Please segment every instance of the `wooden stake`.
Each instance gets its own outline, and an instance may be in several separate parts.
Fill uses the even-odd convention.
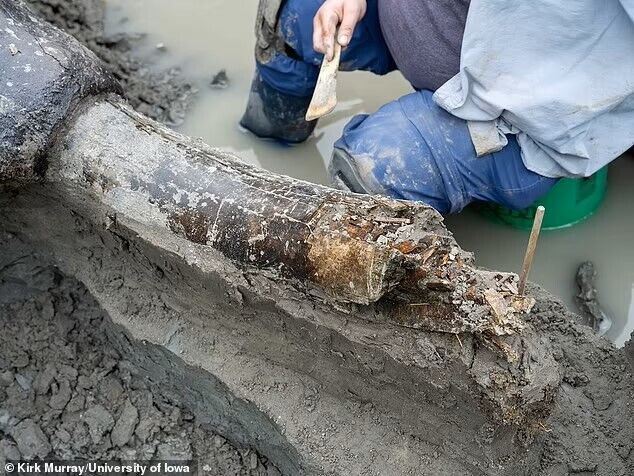
[[[524,259],[520,276],[518,290],[519,296],[524,296],[525,292],[526,283],[531,269],[538,240],[541,229],[545,209],[543,206],[539,206],[536,212]]]

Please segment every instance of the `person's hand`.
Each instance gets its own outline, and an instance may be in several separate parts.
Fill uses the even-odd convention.
[[[330,61],[333,57],[334,53],[334,43],[338,25],[340,25],[337,36],[337,41],[342,47],[346,47],[349,43],[351,39],[356,25],[362,19],[366,12],[367,5],[365,0],[326,0],[317,12],[313,21],[314,30],[313,35],[313,46],[316,51],[325,54],[326,59]]]

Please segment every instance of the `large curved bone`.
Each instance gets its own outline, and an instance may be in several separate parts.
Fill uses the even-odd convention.
[[[444,227],[440,216],[431,207],[382,198],[348,194],[253,168],[231,155],[192,141],[138,114],[115,99],[97,103],[79,116],[54,154],[46,179],[86,190],[120,214],[163,233],[174,233],[195,244],[211,247],[245,266],[256,267],[319,289],[338,305],[375,303],[376,319],[389,320],[403,325],[453,333],[474,332],[496,335],[511,334],[522,328],[515,312],[525,310],[526,302],[515,295],[514,276],[481,272],[471,265],[471,256],[463,252]]]

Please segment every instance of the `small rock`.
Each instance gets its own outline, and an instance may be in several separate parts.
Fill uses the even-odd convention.
[[[6,387],[10,386],[13,382],[14,378],[14,376],[13,372],[9,371],[5,371],[0,373],[0,388],[2,387]]]
[[[92,387],[92,383],[91,379],[86,376],[82,375],[78,377],[77,387],[81,389],[89,389]]]
[[[34,382],[33,387],[36,393],[41,395],[46,393],[57,374],[57,371],[54,365],[48,363],[44,369],[37,374]]]
[[[59,429],[56,433],[57,438],[61,441],[65,443],[69,442],[71,438],[71,436],[69,432],[63,429]]]
[[[219,448],[223,446],[225,444],[226,440],[220,436],[219,435],[215,435],[213,438],[213,443],[215,448]]]
[[[50,426],[51,424],[55,426],[57,423],[57,421],[60,416],[62,412],[59,410],[49,408],[43,411],[45,412],[40,416],[39,423],[42,427],[46,428]],[[43,410],[43,405],[37,409],[39,410]]]
[[[87,424],[92,441],[96,444],[100,442],[104,434],[113,428],[114,424],[114,420],[111,414],[101,405],[96,405],[87,410],[83,415],[83,421]]]
[[[0,440],[0,461],[3,463],[8,460],[13,461],[18,461],[21,459],[21,455],[16,444],[9,439],[4,439]]]
[[[169,417],[170,422],[175,425],[178,424],[181,414],[180,410],[178,407],[174,407],[171,411]]]
[[[11,415],[7,409],[1,408],[0,409],[0,431],[6,432],[7,429],[12,418]]]
[[[86,425],[80,422],[73,428],[72,433],[71,445],[75,450],[79,450],[89,445],[90,441],[89,431]]]
[[[60,365],[58,371],[59,375],[67,378],[69,381],[74,383],[77,380],[78,372],[75,368],[69,365]]]
[[[100,370],[106,371],[104,375],[108,373],[117,367],[118,361],[119,360],[110,355],[104,355],[99,365],[101,368]]]
[[[67,315],[63,314],[55,320],[55,326],[59,337],[67,340],[67,337],[74,328],[76,324],[75,320]]]
[[[154,434],[156,427],[156,423],[153,419],[149,418],[145,418],[140,421],[135,431],[136,436],[141,440],[139,441],[145,442]]]
[[[156,448],[157,444],[155,440],[136,447],[137,453],[137,457],[139,460],[146,461],[154,458],[156,452]]]
[[[257,469],[258,465],[258,458],[256,453],[255,452],[251,452],[250,457],[249,464],[250,462],[250,469],[253,470]]]
[[[156,44],[156,49],[162,52],[163,52],[167,51],[166,45],[162,42],[160,42]]]
[[[20,373],[15,375],[15,379],[18,384],[23,390],[28,391],[31,387],[32,383],[32,379],[27,376],[23,374]]]
[[[123,409],[111,433],[111,438],[113,445],[121,447],[128,443],[134,433],[138,419],[138,412],[129,399],[123,404]]]
[[[83,394],[78,394],[73,396],[66,406],[65,408],[66,412],[72,413],[77,412],[84,410],[85,406],[85,398]]]
[[[229,79],[225,69],[222,69],[213,77],[210,86],[216,89],[222,89],[226,88],[229,84]]]
[[[43,459],[48,455],[51,450],[51,446],[48,439],[39,426],[32,419],[26,419],[21,422],[11,430],[10,434],[15,441],[22,456],[25,460],[30,460],[36,457]]]
[[[27,366],[29,364],[30,360],[28,354],[22,352],[13,357],[12,365],[16,368],[23,368]]]
[[[68,380],[62,380],[59,385],[57,390],[51,397],[49,401],[49,406],[54,409],[61,410],[65,408],[71,397],[71,389]]]
[[[36,412],[34,405],[35,398],[32,391],[25,391],[18,385],[12,385],[6,389],[6,401],[11,410],[12,416],[20,420],[28,418],[35,414]]]
[[[16,45],[12,43],[13,44],[9,44],[9,50],[12,55],[13,56],[17,55],[20,51],[16,46]]]
[[[120,454],[121,460],[125,461],[138,460],[138,454],[135,448],[125,447],[120,449]]]
[[[189,440],[183,437],[168,435],[162,443],[157,446],[157,459],[171,461],[187,461],[192,459],[192,452]]]
[[[119,379],[111,375],[103,379],[99,387],[100,393],[104,396],[105,401],[110,402],[116,402],[120,398],[124,391],[123,387]]]

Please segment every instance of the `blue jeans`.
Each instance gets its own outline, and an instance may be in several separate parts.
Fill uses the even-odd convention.
[[[335,144],[335,151],[329,169],[336,183],[346,186],[353,191],[379,194],[427,203],[442,213],[456,213],[473,201],[490,201],[514,209],[525,208],[549,191],[557,181],[529,171],[522,161],[521,150],[514,136],[508,135],[508,145],[499,152],[477,158],[465,121],[451,115],[434,103],[431,91],[421,90],[404,96],[385,105],[372,115],[356,115],[346,126],[341,137]],[[291,53],[277,53],[265,64],[256,65],[262,80],[276,90],[291,96],[306,97],[311,95],[316,83],[322,56],[312,48],[313,17],[324,0],[287,0],[279,14],[280,30]],[[366,70],[378,74],[386,74],[396,68],[382,35],[378,17],[377,0],[368,0],[366,15],[356,29],[349,46],[342,53],[341,70]]]

